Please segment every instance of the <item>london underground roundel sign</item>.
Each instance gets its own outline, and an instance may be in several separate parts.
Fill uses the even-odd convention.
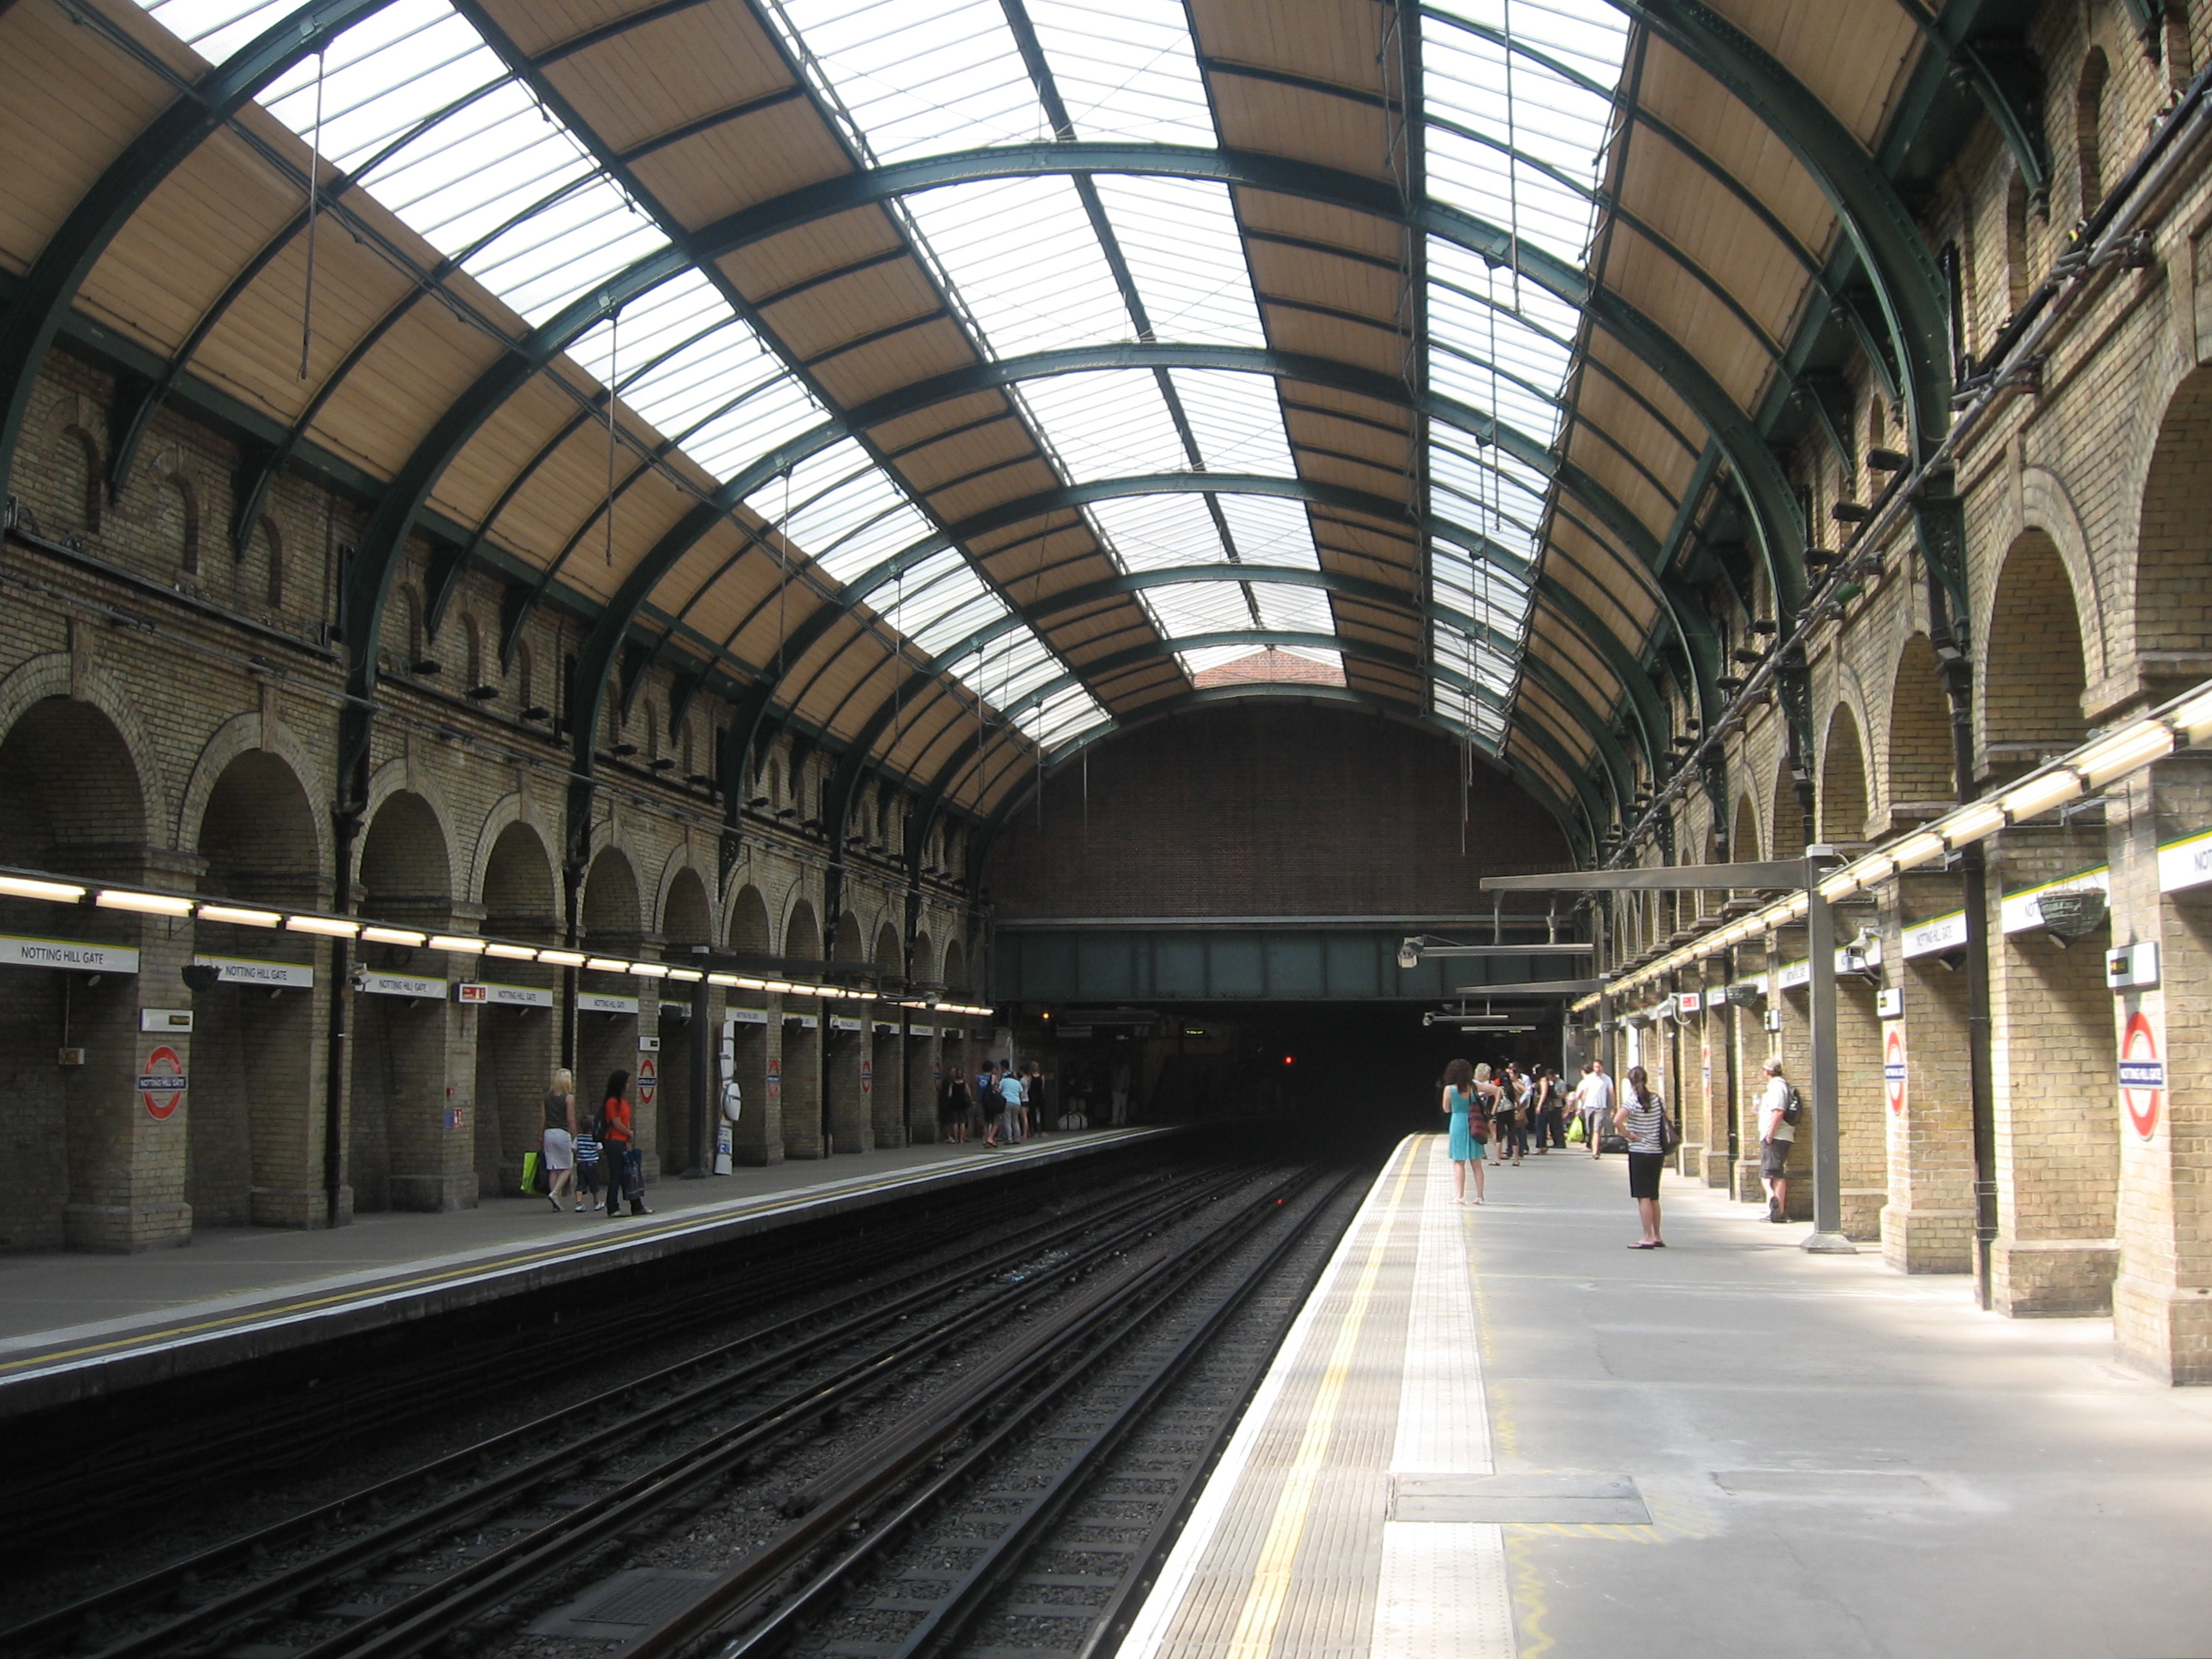
[[[1884,1087],[1888,1105],[1893,1113],[1901,1112],[1905,1099],[1907,1070],[1905,1037],[1901,1027],[1893,1024],[1886,1036],[1884,1048]]]
[[[147,1113],[156,1120],[167,1120],[178,1109],[188,1088],[188,1079],[182,1060],[174,1048],[163,1044],[154,1048],[144,1063],[136,1085]]]
[[[2159,1052],[2156,1035],[2147,1015],[2140,1011],[2130,1018],[2121,1042],[2118,1070],[2123,1101],[2130,1123],[2140,1137],[2151,1139],[2157,1127],[2166,1084],[2165,1062]]]

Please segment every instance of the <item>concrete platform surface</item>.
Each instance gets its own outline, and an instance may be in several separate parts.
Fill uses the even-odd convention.
[[[1176,1132],[1135,1129],[1051,1134],[1004,1151],[939,1144],[738,1170],[728,1176],[662,1182],[647,1189],[651,1216],[610,1220],[604,1213],[553,1212],[544,1198],[513,1195],[453,1213],[367,1213],[334,1231],[232,1228],[199,1231],[187,1248],[136,1255],[47,1253],[0,1256],[0,1417],[403,1316],[410,1317],[763,1230],[805,1216],[884,1202],[927,1183],[960,1183]]]
[[[1374,1188],[1221,1461],[1121,1653],[1125,1659],[1686,1659],[1740,1655],[1837,1659],[2205,1659],[2212,1636],[2212,1390],[2174,1389],[2117,1363],[2108,1321],[2010,1321],[1976,1310],[1965,1278],[1905,1278],[1874,1254],[1810,1257],[1796,1248],[1807,1230],[1669,1176],[1664,1197],[1666,1250],[1639,1251],[1623,1159],[1560,1153],[1492,1173],[1485,1206],[1457,1207],[1441,1136],[1404,1142]]]

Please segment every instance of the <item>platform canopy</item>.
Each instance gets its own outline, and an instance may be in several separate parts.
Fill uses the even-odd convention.
[[[9,295],[0,381],[15,386],[0,446],[5,467],[38,364],[65,317],[89,318],[165,365],[143,407],[185,376],[213,386],[282,434],[246,470],[240,527],[283,465],[343,464],[380,493],[347,576],[347,629],[359,640],[407,605],[434,639],[464,572],[503,579],[502,651],[550,598],[590,620],[576,665],[577,765],[591,769],[601,711],[651,664],[732,689],[755,733],[785,725],[981,819],[1097,736],[1206,700],[1275,694],[1345,701],[1438,726],[1498,761],[1589,839],[1668,742],[1650,662],[1668,651],[1710,700],[1719,653],[1684,573],[1700,515],[1729,514],[1785,606],[1802,590],[1804,525],[1769,440],[1824,353],[1866,339],[1923,433],[1938,428],[1949,393],[1941,279],[1896,186],[1934,112],[1986,92],[1962,41],[2002,7],[1879,0],[27,0],[4,9]],[[1198,677],[1269,648],[1319,669]],[[433,544],[422,591],[399,580],[410,537]]]

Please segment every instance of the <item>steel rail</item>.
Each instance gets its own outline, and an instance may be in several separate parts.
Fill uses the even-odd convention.
[[[594,1451],[616,1449],[711,1402],[713,1396],[784,1370],[889,1321],[897,1321],[978,1278],[988,1278],[1034,1255],[1042,1243],[1076,1229],[1095,1227],[1206,1184],[1210,1176],[1201,1171],[1160,1189],[1103,1196],[1078,1215],[1059,1215],[1022,1230],[984,1260],[964,1261],[949,1272],[938,1263],[866,1285],[847,1296],[791,1316],[623,1384],[609,1400],[620,1401],[673,1386],[680,1390],[625,1421],[612,1446],[602,1439]],[[402,1500],[416,1487],[465,1475],[486,1460],[567,1429],[569,1413],[558,1409],[354,1492],[204,1549],[0,1633],[0,1652],[36,1652],[97,1622],[114,1619],[209,1574],[366,1510]],[[414,1510],[401,1520],[198,1607],[154,1629],[100,1650],[102,1659],[164,1651],[168,1645],[240,1620],[295,1595],[320,1577],[393,1553],[574,1464],[575,1454],[565,1446]],[[684,1388],[684,1377],[775,1342],[784,1344],[732,1371]]]
[[[635,1639],[624,1650],[625,1659],[670,1659],[763,1605],[791,1572],[805,1565],[813,1552],[899,1491],[908,1480],[969,1428],[980,1413],[1010,1395],[1015,1400],[983,1434],[853,1546],[813,1568],[807,1583],[725,1651],[733,1656],[781,1638],[792,1622],[818,1608],[860,1564],[899,1536],[946,1491],[979,1467],[1061,1396],[1164,1304],[1279,1207],[1275,1200],[1310,1183],[1314,1171],[1304,1170],[1262,1191],[1194,1245],[1164,1247],[1101,1281],[980,1376],[964,1377],[959,1402],[927,1406],[881,1438],[894,1442],[889,1456],[870,1458],[866,1449],[794,1498],[807,1505],[796,1524],[751,1553],[685,1607]],[[1024,1393],[1022,1386],[1051,1372],[1067,1353],[1097,1336],[1084,1360],[1063,1369],[1047,1386]]]
[[[294,1659],[391,1659],[421,1652],[547,1576],[603,1547],[611,1536],[652,1519],[711,1483],[738,1472],[771,1444],[907,1375],[912,1368],[1014,1316],[1039,1298],[1134,1244],[1176,1213],[1184,1200],[1128,1222],[1018,1285],[1005,1285],[973,1304],[867,1355],[830,1378],[810,1383],[631,1478],[609,1492],[321,1641],[301,1648]],[[1224,1192],[1249,1176],[1231,1173],[1217,1184]]]

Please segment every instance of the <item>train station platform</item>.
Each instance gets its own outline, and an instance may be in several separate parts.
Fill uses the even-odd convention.
[[[1668,1177],[1662,1250],[1628,1251],[1638,1234],[1622,1159],[1558,1153],[1491,1174],[1486,1206],[1457,1207],[1441,1135],[1401,1144],[1291,1331],[1119,1651],[1127,1659],[1601,1659],[1747,1655],[2176,1659],[2212,1654],[2211,1390],[2177,1389],[2121,1366],[2107,1320],[2009,1320],[1977,1311],[1964,1277],[1905,1277],[1874,1253],[1812,1257],[1796,1248],[1805,1229],[1766,1224],[1764,1210]]]
[[[917,1146],[823,1161],[791,1161],[707,1179],[664,1181],[647,1189],[651,1215],[611,1221],[603,1213],[552,1212],[544,1197],[495,1197],[465,1212],[360,1214],[335,1231],[242,1228],[202,1231],[188,1249],[128,1255],[60,1253],[0,1257],[0,1419],[392,1324],[545,1290],[578,1279],[911,1197],[1080,1159],[1176,1131],[1142,1128],[1056,1133],[990,1152],[973,1144]]]

